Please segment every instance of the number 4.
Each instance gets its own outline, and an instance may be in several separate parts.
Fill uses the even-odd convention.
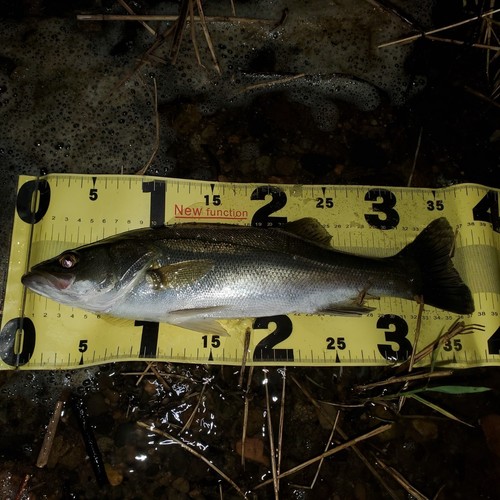
[[[500,225],[499,206],[498,193],[494,191],[489,191],[476,205],[473,209],[473,219],[476,221],[482,221],[491,223],[495,232],[500,232]]]

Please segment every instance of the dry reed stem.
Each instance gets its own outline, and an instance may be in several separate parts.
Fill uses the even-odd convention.
[[[155,21],[174,22],[178,19],[178,15],[107,15],[101,14],[93,15],[83,14],[75,16],[78,21]],[[227,16],[204,16],[205,22],[210,23],[228,23],[253,24],[274,25],[277,20],[255,18],[251,18]],[[194,16],[193,21],[197,23],[202,23],[201,16]]]
[[[245,336],[244,340],[243,353],[242,361],[238,383],[238,387],[242,387],[243,383],[244,373],[246,368],[246,364],[248,359],[249,349],[251,337],[251,330],[248,326],[245,331]]]
[[[196,404],[192,412],[191,413],[189,418],[185,424],[179,432],[179,434],[183,434],[186,430],[190,428],[195,417],[202,400],[206,388],[206,384],[204,384],[202,389],[200,393]]]
[[[280,408],[279,426],[278,437],[278,445],[277,468],[277,473],[280,474],[282,455],[282,447],[284,431],[285,402],[286,390],[286,367],[283,367],[282,378],[282,388]]]
[[[417,142],[416,150],[415,152],[411,170],[407,186],[410,187],[412,183],[413,177],[416,167],[418,157],[420,149],[423,130],[423,127],[420,128],[419,136]]]
[[[184,32],[184,29],[186,24],[189,7],[193,0],[182,0],[180,8],[180,12],[175,22],[174,27],[173,42],[170,51],[170,59],[172,60],[172,64],[175,64],[178,56]]]
[[[275,498],[277,500],[279,500],[279,482],[277,473],[276,460],[276,452],[274,444],[274,436],[272,422],[270,402],[269,391],[269,381],[268,376],[269,370],[265,368],[261,371],[263,371],[265,378],[264,382],[266,399],[267,421],[267,425],[269,437],[269,441],[271,461],[271,465],[273,478],[272,479]]]
[[[500,12],[500,9],[494,9],[477,16],[475,16],[466,20],[455,23],[445,26],[407,37],[380,44],[377,48],[382,48],[394,45],[410,43],[420,38],[450,29],[452,29],[478,20],[495,14]]]
[[[135,13],[131,7],[124,1],[126,0],[118,0],[118,3],[127,11],[129,15],[135,15]],[[151,35],[156,36],[156,33],[154,29],[150,27],[147,23],[143,21],[139,21],[140,23]]]
[[[386,464],[379,458],[376,457],[377,462],[380,467],[391,475],[411,496],[417,500],[430,500],[426,496],[421,493],[408,482],[404,476],[392,467]]]
[[[477,97],[485,101],[489,104],[495,107],[500,108],[500,104],[494,101],[492,97],[489,97],[479,92],[478,91],[467,86],[464,86],[464,89],[468,92]],[[495,96],[496,92],[500,90],[500,81],[499,79],[498,88],[496,91],[494,90],[493,96]]]
[[[438,490],[435,495],[434,494],[433,500],[438,500],[439,497],[441,493],[445,488],[447,484],[445,482]]]
[[[307,489],[312,490],[314,487],[320,472],[322,465],[324,461],[324,458],[322,458],[319,463],[315,474],[309,486],[301,485],[292,485],[295,487],[303,489]],[[340,415],[340,411],[338,411],[328,440],[324,450],[324,452],[327,452],[331,442],[332,442],[333,438]]]
[[[245,494],[237,484],[228,476],[220,469],[209,460],[205,457],[179,439],[166,432],[156,428],[153,426],[141,421],[137,421],[137,425],[153,433],[166,438],[172,441],[180,446],[185,450],[204,462],[212,469],[217,473],[235,489],[242,498],[247,498]]]
[[[445,370],[447,371],[434,372],[430,372],[414,375],[406,375],[398,377],[392,377],[388,379],[368,384],[360,385],[356,386],[355,389],[357,392],[361,392],[382,386],[393,384],[416,381],[418,380],[436,378],[451,376],[455,372],[452,370]]]
[[[390,429],[393,424],[385,424],[364,434],[339,445],[325,452],[320,455],[308,460],[289,470],[284,472],[277,476],[278,479],[281,479],[297,472],[321,460],[339,452],[349,448],[363,441],[371,438]],[[270,479],[258,485],[253,489],[258,489],[270,483],[274,480]]]
[[[426,346],[418,353],[414,356],[414,363],[416,364],[422,359],[429,355],[437,348],[457,335],[462,334],[467,334],[472,333],[477,330],[484,331],[484,326],[476,324],[465,325],[464,321],[456,320],[450,327],[446,333]],[[406,361],[398,367],[398,371],[404,371],[407,367],[410,361]]]
[[[352,450],[358,457],[388,493],[393,500],[400,500],[399,496],[398,496],[381,476],[375,467],[374,467],[357,446],[352,446]],[[296,379],[292,374],[291,378],[310,401],[322,414],[327,421],[333,426],[334,422],[331,418],[322,408],[317,401]],[[345,440],[349,439],[347,435],[337,424],[336,429],[337,433]]]
[[[202,5],[201,0],[195,0],[196,2],[201,25],[213,62],[215,68],[219,75],[221,74],[221,70],[218,61],[212,41],[203,9]]]
[[[156,40],[144,53],[140,58],[134,69],[125,75],[115,86],[111,94],[124,84],[127,81],[144,65],[153,54],[153,52],[159,48],[164,42],[169,35],[174,31],[175,25],[173,25],[162,32],[158,36]]]
[[[158,152],[160,144],[160,119],[158,109],[158,96],[157,89],[156,78],[153,78],[153,88],[154,86],[153,98],[155,117],[155,131],[156,129],[155,137],[155,141],[152,153],[149,159],[146,163],[135,175],[144,175],[145,173],[151,165]]]
[[[237,93],[241,94],[252,90],[271,87],[275,85],[279,85],[305,77],[306,75],[304,72],[299,74],[270,81],[262,82],[246,86]]]
[[[426,38],[432,41],[436,41],[446,43],[463,46],[465,45],[468,47],[477,48],[489,51],[496,51],[494,52],[500,51],[500,47],[485,44],[477,43],[470,43],[465,41],[447,38],[438,37],[430,35],[426,36]]]
[[[197,62],[200,67],[205,68],[201,61],[201,58],[197,42],[196,35],[196,30],[194,20],[194,7],[193,2],[189,2],[189,11],[190,25],[190,29],[191,39]]]
[[[26,496],[26,490],[28,483],[31,478],[31,474],[26,474],[23,480],[20,485],[15,497],[14,496],[14,500],[22,500],[27,497]],[[29,495],[29,498],[31,498],[31,495]]]
[[[243,427],[242,428],[241,453],[241,464],[244,469],[245,467],[245,450],[247,430],[248,424],[249,404],[250,400],[248,396],[253,376],[253,372],[254,368],[252,365],[249,370],[245,395],[244,402]]]
[[[37,459],[36,466],[42,468],[47,465],[50,454],[52,448],[58,425],[68,394],[64,392],[56,403],[54,411],[50,419],[39,454]]]
[[[365,0],[370,4],[378,8],[383,11],[395,16],[396,17],[407,24],[414,29],[421,29],[417,26],[416,26],[414,22],[406,16],[399,10],[393,5],[388,5],[377,0]]]
[[[170,385],[168,384],[164,378],[160,373],[154,364],[150,367],[151,370],[162,385],[167,391],[170,391],[171,389]]]
[[[409,362],[408,372],[410,373],[413,369],[415,358],[415,354],[417,351],[418,341],[420,336],[421,330],[422,316],[425,305],[423,296],[419,296],[415,298],[419,306],[419,308],[417,317],[413,347],[411,356]]]
[[[151,368],[155,362],[153,361],[146,363],[146,367],[144,371],[141,373],[131,373],[131,375],[140,375],[137,381],[136,382],[136,386],[138,386],[146,375],[149,375]],[[128,374],[123,374],[126,375]]]

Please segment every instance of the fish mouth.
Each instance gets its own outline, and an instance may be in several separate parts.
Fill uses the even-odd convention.
[[[39,271],[31,271],[22,276],[21,281],[24,286],[40,294],[47,294],[50,289],[55,289],[61,291],[65,290],[71,286],[75,279],[75,274],[56,274]]]

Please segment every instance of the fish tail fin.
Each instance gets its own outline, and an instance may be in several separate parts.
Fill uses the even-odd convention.
[[[400,252],[399,256],[406,260],[411,259],[420,271],[420,282],[414,291],[416,295],[422,295],[424,303],[445,310],[459,314],[471,314],[474,310],[474,304],[471,292],[467,285],[463,282],[452,261],[450,255],[454,242],[455,234],[446,218],[440,218],[433,221],[418,235],[416,239]]]

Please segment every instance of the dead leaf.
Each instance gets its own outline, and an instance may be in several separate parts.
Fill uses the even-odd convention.
[[[500,415],[496,414],[492,414],[484,416],[480,419],[480,423],[487,442],[488,447],[492,453],[493,453],[500,458]]]
[[[260,437],[250,437],[245,439],[244,455],[245,459],[260,463],[266,466],[270,466],[270,458],[264,452],[264,443]],[[242,454],[242,441],[238,440],[235,445],[236,451],[241,457]]]

